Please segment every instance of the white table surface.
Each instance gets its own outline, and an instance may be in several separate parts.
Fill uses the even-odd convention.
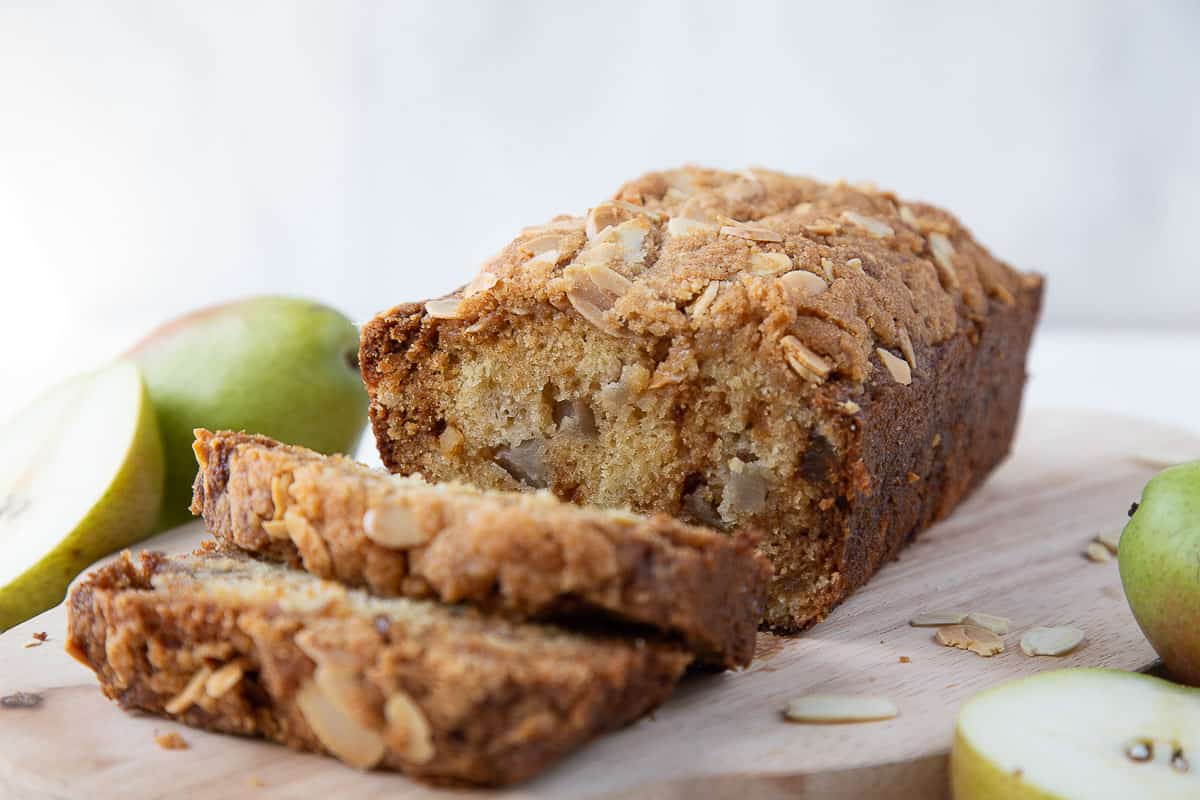
[[[1029,366],[1030,379],[1025,400],[1025,408],[1056,407],[1077,407],[1121,413],[1200,432],[1200,330],[1064,330],[1046,329],[1036,335]]]

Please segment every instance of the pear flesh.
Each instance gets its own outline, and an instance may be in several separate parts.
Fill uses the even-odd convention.
[[[159,511],[163,487],[163,452],[153,408],[138,368],[125,363],[66,381],[41,396],[0,429],[0,627],[3,631],[60,602],[71,579],[96,559],[148,536]]]
[[[950,763],[953,797],[957,800],[1045,798],[1105,800],[1200,798],[1200,691],[1142,674],[1098,669],[1069,669],[1038,674],[988,690],[968,700],[959,711]]]

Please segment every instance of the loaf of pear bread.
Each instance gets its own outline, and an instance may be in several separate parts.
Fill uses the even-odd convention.
[[[989,254],[953,216],[939,208],[868,187],[825,183],[761,169],[732,172],[688,167],[643,175],[581,216],[562,216],[521,232],[463,288],[438,300],[401,304],[377,316],[364,328],[359,356],[378,450],[389,471],[438,481],[459,480],[492,489],[546,490],[573,503],[662,513],[724,530],[757,529],[764,535],[759,547],[774,567],[764,620],[775,631],[798,631],[819,619],[930,523],[950,513],[1005,456],[1011,445],[1026,376],[1025,360],[1043,296],[1041,277],[1016,270]]]

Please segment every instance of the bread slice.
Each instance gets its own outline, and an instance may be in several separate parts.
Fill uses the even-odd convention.
[[[754,548],[756,537],[746,532],[731,535],[684,524],[663,514],[648,518],[622,512],[579,508],[545,493],[484,492],[459,484],[430,485],[417,478],[398,478],[340,457],[329,457],[254,435],[198,430],[194,447],[199,464],[192,507],[220,542],[385,596],[434,597],[447,602],[464,602],[515,618],[572,620],[600,617],[652,628],[682,640],[706,662],[731,667],[748,665],[753,655],[756,630],[762,615],[770,567]]]
[[[597,734],[629,723],[664,701],[692,657],[677,645],[646,640],[578,635],[547,626],[509,622],[465,608],[405,599],[380,599],[303,572],[208,548],[176,559],[144,552],[137,561],[127,554],[91,575],[72,590],[68,607],[68,651],[98,674],[103,692],[127,709],[141,709],[208,730],[268,738],[296,749],[328,753],[355,767],[395,769],[429,781],[497,785],[527,779]]]
[[[688,168],[644,175],[580,217],[562,217],[522,232],[463,289],[444,299],[396,306],[364,327],[360,357],[376,441],[388,470],[498,489],[544,488],[572,502],[668,514],[725,529],[749,527],[763,531],[761,549],[775,566],[765,620],[777,631],[795,631],[819,619],[931,522],[948,514],[1003,459],[1012,441],[1025,379],[1025,357],[1041,304],[1042,280],[997,261],[947,212],[872,189],[824,183],[765,170],[734,172]]]

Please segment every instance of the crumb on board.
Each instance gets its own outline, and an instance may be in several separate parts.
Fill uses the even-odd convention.
[[[907,656],[901,655],[898,659],[899,663],[905,663],[903,664],[911,663],[911,659]]]
[[[189,744],[181,735],[173,731],[162,733],[156,733],[154,737],[155,741],[162,749],[169,750],[181,750],[189,748]]]
[[[32,633],[32,638],[38,641],[43,642],[48,641],[48,634],[44,631],[40,631]]]

